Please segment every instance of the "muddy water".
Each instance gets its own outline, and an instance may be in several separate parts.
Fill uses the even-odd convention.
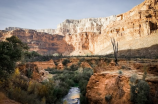
[[[63,100],[63,104],[80,104],[80,89],[77,87],[71,87],[71,88],[68,93],[64,98]]]

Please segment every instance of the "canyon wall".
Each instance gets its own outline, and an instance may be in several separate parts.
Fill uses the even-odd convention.
[[[22,42],[27,43],[30,49],[28,50],[33,51],[35,51],[41,54],[45,54],[45,55],[47,54],[48,55],[56,53],[62,53],[64,55],[69,55],[74,49],[75,48],[71,45],[68,45],[66,41],[65,41],[63,36],[59,35],[53,35],[41,32],[38,32],[34,30],[30,30],[24,29],[26,30],[21,29],[18,29],[10,31],[0,30],[0,41],[5,41],[5,39],[12,36],[13,35],[18,37]]]
[[[17,29],[28,30],[34,30],[34,31],[47,33],[53,35],[56,33],[56,29],[29,29],[17,27],[8,27],[4,29],[7,31],[13,31]]]
[[[89,18],[77,20],[70,20],[68,19],[61,23],[57,26],[56,33],[60,35],[64,35],[65,36],[67,34],[77,34],[83,32],[94,32],[100,34],[107,26],[109,24],[116,20],[116,16],[109,16],[111,17],[97,18]]]
[[[56,33],[56,30],[54,29],[39,29],[35,31],[40,32],[42,32],[50,34],[52,34],[52,35]]]
[[[108,17],[100,18],[91,18],[76,20],[70,20],[68,19],[61,23],[57,26],[57,29],[50,29],[32,30],[13,27],[6,28],[7,32],[7,35],[3,35],[1,38],[5,39],[8,36],[14,35],[10,33],[16,33],[13,31],[17,31],[22,30],[26,32],[29,30],[30,31],[34,31],[32,35],[34,37],[38,38],[41,43],[41,44],[45,43],[42,38],[41,36],[39,39],[37,34],[43,34],[44,38],[45,40],[49,40],[48,42],[52,41],[50,39],[46,39],[47,37],[48,36],[44,36],[45,33],[53,34],[57,34],[62,37],[65,41],[67,45],[71,45],[74,47],[74,51],[73,51],[68,55],[105,55],[113,52],[113,48],[111,42],[111,38],[113,38],[118,42],[119,50],[126,50],[130,49],[134,50],[137,49],[150,47],[158,44],[158,0],[145,0],[144,2],[136,6],[132,9],[125,13]],[[154,49],[156,50],[148,50],[150,51],[157,52],[158,50]],[[34,47],[34,46],[30,44],[29,43],[30,47]],[[59,44],[58,41],[57,43],[53,43],[55,44]],[[27,39],[28,37],[23,36]],[[3,33],[1,32],[0,36]],[[17,32],[20,33],[22,32]],[[52,49],[55,50],[57,49]]]
[[[109,54],[109,53],[113,52],[111,41],[111,38],[113,38],[118,42],[119,46],[119,50],[134,49],[149,47],[153,45],[158,44],[158,14],[158,5],[157,0],[145,0],[144,2],[139,5],[136,6],[131,10],[125,13],[105,18],[87,19],[77,20],[79,21],[71,20],[67,20],[62,23],[58,26],[57,30],[64,34],[61,35],[65,35],[65,40],[66,40],[68,44],[72,44],[75,48],[75,52],[73,52],[73,55],[78,54],[77,52],[84,53],[81,51],[87,51],[87,53],[82,54],[82,55],[90,53],[92,54],[99,55]],[[85,47],[85,43],[86,45],[86,50]]]

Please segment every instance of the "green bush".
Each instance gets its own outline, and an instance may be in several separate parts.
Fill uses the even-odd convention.
[[[146,82],[142,80],[140,80],[137,85],[136,87],[137,87],[136,91],[137,89],[137,95],[136,100],[137,104],[144,104],[148,103],[149,99],[149,96],[150,88],[147,82]]]
[[[150,87],[149,87],[148,83],[144,80],[138,80],[138,83],[136,77],[137,76],[132,76],[130,80],[131,83],[130,84],[131,89],[130,90],[131,97],[131,101],[137,104],[149,104],[150,99],[149,98]]]
[[[79,60],[81,61],[79,62],[84,62],[85,60],[85,58],[83,58]]]
[[[26,76],[29,78],[31,78],[33,73],[33,70],[31,69],[27,69],[26,72]]]
[[[123,73],[120,69],[118,72],[119,75],[122,75]]]
[[[78,70],[78,66],[73,64],[70,66],[70,71],[74,71]]]
[[[70,60],[68,59],[64,59],[62,62],[62,63],[65,67],[69,62],[70,64]]]
[[[108,64],[113,60],[109,58],[105,58],[104,61]]]
[[[126,66],[122,65],[121,68],[122,69],[126,69]]]
[[[112,95],[109,95],[109,94],[105,96],[106,103],[107,101],[109,103],[112,99]]]
[[[22,103],[25,104],[29,103],[30,104],[41,104],[40,100],[39,100],[35,94],[28,94],[27,91],[21,90],[21,88],[17,87],[14,88],[13,86],[12,88],[8,90],[8,94],[9,98],[10,98],[17,101]]]

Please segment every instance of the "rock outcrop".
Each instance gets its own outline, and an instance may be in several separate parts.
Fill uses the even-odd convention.
[[[132,102],[130,100],[130,87],[129,82],[130,84],[129,78],[131,77],[123,76],[125,75],[121,76],[112,74],[105,73],[107,74],[96,74],[92,75],[88,83],[87,87],[87,91],[86,95],[88,99],[89,103],[90,104],[108,104],[108,102],[106,102],[105,97],[109,95],[112,95],[112,100],[109,102],[112,104],[132,104]],[[150,97],[154,103],[155,104],[156,104],[158,100],[158,96],[156,95],[155,97],[155,93],[157,92],[158,80],[147,80],[149,84],[150,88]]]
[[[40,69],[41,70],[49,68],[55,68],[56,66],[53,60],[52,59],[48,61],[38,62],[40,61],[34,62],[32,62],[32,64],[36,64],[39,70]]]
[[[10,99],[2,92],[0,92],[0,104],[22,104],[20,103]]]

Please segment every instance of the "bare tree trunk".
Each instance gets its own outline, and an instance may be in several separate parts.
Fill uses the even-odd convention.
[[[114,55],[115,61],[115,66],[119,65],[118,64],[118,42],[116,43],[114,38],[111,38],[111,42],[113,46]]]

